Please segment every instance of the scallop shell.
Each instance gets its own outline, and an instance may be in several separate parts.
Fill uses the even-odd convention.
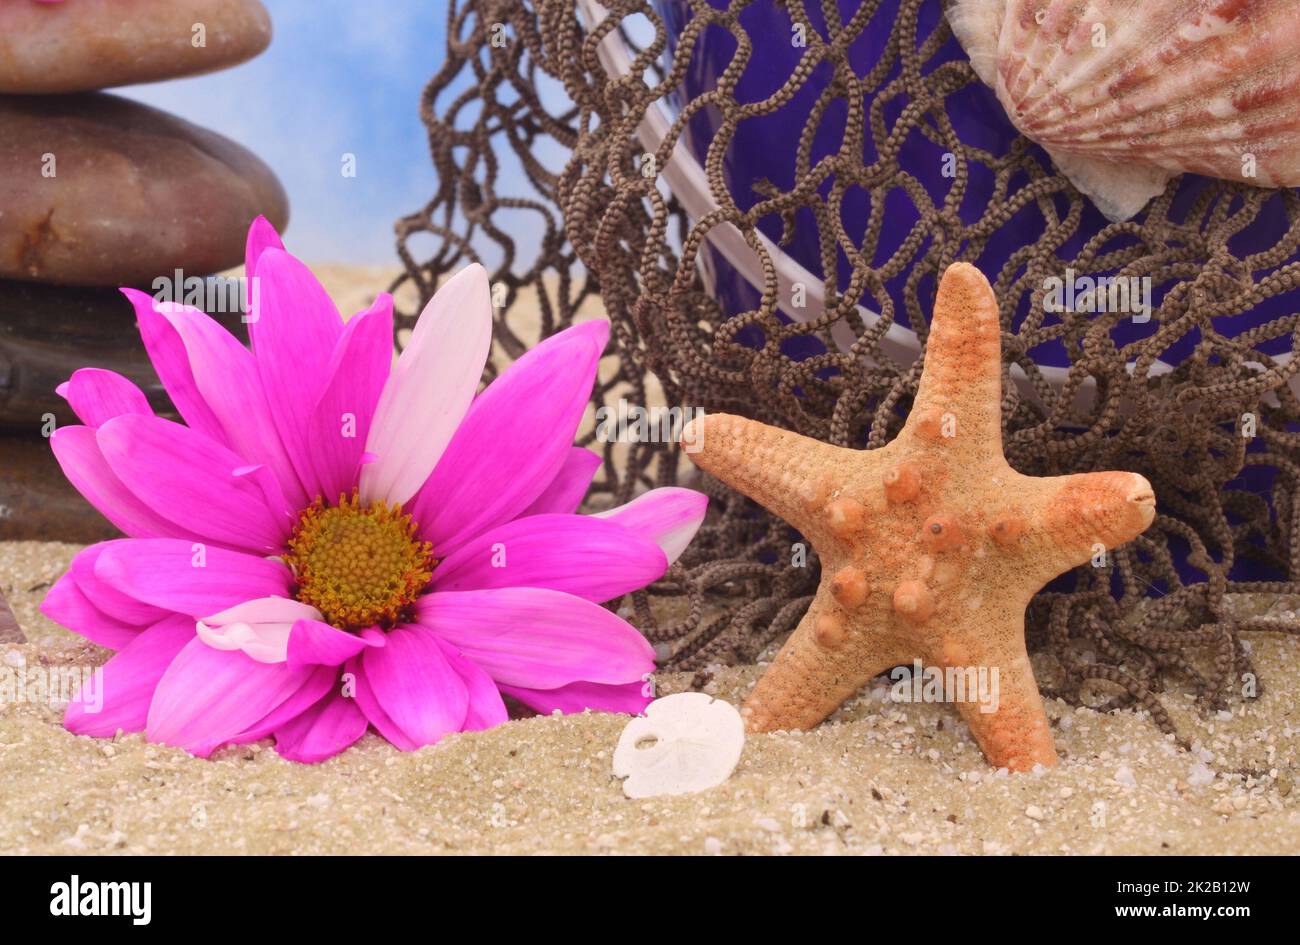
[[[1300,186],[1300,0],[950,0],[948,18],[980,78],[993,88],[1016,128],[1047,150],[1059,168],[1113,220],[1130,219],[1177,174],[1190,172],[1267,187]]]

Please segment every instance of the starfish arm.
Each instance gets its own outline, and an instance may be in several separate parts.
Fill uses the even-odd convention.
[[[959,262],[949,267],[940,281],[924,355],[924,367],[913,409],[899,438],[942,443],[951,440],[981,452],[1001,451],[1001,387],[1000,320],[998,303],[988,282],[974,266]]]
[[[809,610],[747,699],[741,711],[750,732],[809,729],[818,724],[856,693],[873,677],[909,659],[893,646],[872,636],[865,627],[851,623],[820,591]]]
[[[1026,533],[1026,557],[1042,583],[1138,536],[1151,524],[1155,515],[1154,493],[1148,481],[1136,473],[1109,471],[1063,476],[1041,481],[1046,496],[1030,519]]]
[[[791,432],[733,415],[709,414],[694,420],[682,431],[682,446],[698,466],[754,500],[802,532],[817,531],[817,520],[830,494],[835,468],[849,451]]]
[[[972,659],[957,667],[964,674],[965,698],[957,700],[957,708],[990,764],[1018,772],[1033,770],[1034,765],[1053,766],[1057,763],[1056,750],[1042,701],[1024,645],[1023,613],[1005,612],[1005,623],[993,637],[1007,642],[1006,654]],[[984,672],[984,683],[979,682],[979,672]]]

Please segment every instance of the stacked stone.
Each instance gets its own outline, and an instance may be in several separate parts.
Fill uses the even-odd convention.
[[[287,197],[270,169],[242,146],[163,112],[99,90],[210,72],[240,63],[264,51],[272,36],[269,16],[259,0],[5,0],[0,3],[0,539],[30,538],[89,541],[112,536],[115,532],[66,485],[45,439],[55,424],[77,422],[54,389],[80,366],[115,370],[136,381],[161,413],[171,408],[140,344],[133,309],[117,289],[124,285],[198,304],[240,334],[242,314],[228,302],[239,294],[210,276],[241,264],[247,226],[260,213],[281,230],[287,220]]]

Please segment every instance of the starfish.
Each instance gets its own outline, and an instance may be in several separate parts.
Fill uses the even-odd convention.
[[[941,671],[945,680],[973,682],[981,669],[996,690],[996,700],[947,690],[991,765],[1017,771],[1056,764],[1055,748],[1024,641],[1024,612],[1033,595],[1051,579],[1142,533],[1155,517],[1154,493],[1139,474],[1111,471],[1041,478],[1022,475],[1009,466],[1001,446],[1002,375],[998,303],[988,282],[976,267],[960,262],[946,269],[938,290],[922,374],[911,414],[895,440],[872,451],[842,448],[740,417],[716,413],[696,418],[682,434],[696,464],[792,524],[818,551],[822,567],[820,586],[805,616],[741,709],[749,731],[807,729],[819,723],[874,676],[915,659]]]

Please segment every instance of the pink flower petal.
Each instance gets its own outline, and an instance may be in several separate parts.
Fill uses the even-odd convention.
[[[203,755],[255,725],[294,694],[313,673],[315,668],[292,669],[283,663],[260,663],[242,653],[220,651],[195,638],[184,647],[160,679],[147,715],[146,734],[149,741],[173,745]]]
[[[98,674],[87,681],[82,690],[65,711],[64,726],[75,734],[111,738],[117,731],[134,732],[144,730],[149,706],[160,678],[181,649],[194,638],[193,620],[177,615],[171,615],[139,633],[106,663]]]
[[[324,389],[310,416],[308,435],[313,476],[308,491],[331,502],[354,488],[359,481],[362,457],[380,394],[391,370],[393,354],[392,297],[381,293],[372,307],[349,321],[333,354]]]
[[[272,224],[263,216],[259,215],[251,224],[246,239],[245,268],[246,290],[246,299],[248,303],[248,316],[250,320],[254,308],[253,301],[258,283],[254,281],[258,262],[265,249],[276,249],[284,252],[284,245]]]
[[[479,731],[494,727],[508,720],[508,713],[496,684],[486,672],[451,644],[434,635],[435,640],[448,662],[465,683],[469,699],[469,705],[465,721],[461,727],[461,731]]]
[[[306,505],[305,493],[289,452],[277,431],[276,419],[284,409],[278,399],[272,400],[266,392],[254,357],[232,334],[204,313],[191,307],[169,303],[157,303],[149,296],[130,290],[123,290],[134,303],[140,325],[161,320],[167,323],[183,345],[193,383],[222,431],[222,437],[213,439],[244,459],[239,465],[264,465],[273,471],[283,493],[296,509]]]
[[[653,698],[650,680],[639,681],[617,685],[609,685],[581,682],[549,690],[504,686],[500,687],[502,692],[543,714],[549,714],[557,709],[565,714],[578,713],[586,710],[615,713],[640,714]]]
[[[276,405],[272,417],[300,479],[307,484],[314,480],[308,431],[312,412],[330,374],[331,359],[343,332],[343,320],[327,293],[305,265],[282,249],[264,248],[256,262],[258,307],[251,313],[250,336],[257,366],[268,400]]]
[[[70,380],[59,386],[56,391],[64,397],[82,422],[91,427],[96,427],[114,417],[124,414],[152,415],[153,411],[142,391],[132,382],[121,375],[111,371],[93,368],[83,368],[73,373]]]
[[[263,490],[254,482],[234,474],[246,465],[240,457],[188,428],[159,418],[130,415],[115,418],[98,428],[97,441],[113,473],[149,508],[202,539],[248,550],[279,552],[291,531],[291,522],[282,512],[268,508]]]
[[[478,397],[409,510],[424,536],[434,544],[435,551],[446,554],[484,529],[513,519],[530,506],[557,476],[569,455],[573,437],[588,402],[601,352],[609,334],[606,322],[588,322],[555,335],[521,357]]]
[[[62,576],[47,592],[40,606],[41,612],[50,619],[98,645],[111,649],[120,649],[133,642],[142,630],[140,625],[123,622],[108,615],[96,608],[79,586],[73,575],[69,573]]]
[[[580,507],[595,474],[602,464],[602,458],[589,450],[579,447],[571,447],[558,474],[532,504],[520,514],[520,517],[548,513],[573,513]]]
[[[351,696],[373,727],[392,745],[403,751],[414,751],[420,746],[396,725],[377,700],[370,682],[365,673],[361,657],[355,657],[345,665],[342,679],[344,687],[342,694],[346,697]]]
[[[332,691],[313,706],[275,731],[276,751],[286,759],[306,763],[316,763],[334,756],[358,740],[366,731],[368,722],[355,700]]]
[[[434,589],[442,592],[508,587],[535,587],[550,588],[600,603],[648,585],[664,574],[668,561],[659,546],[614,522],[570,514],[543,514],[519,519],[481,533],[443,560],[434,571]]]
[[[117,590],[137,600],[198,619],[251,599],[274,596],[287,597],[291,590],[292,576],[288,568],[279,561],[180,540],[152,539],[112,543],[101,552],[95,563],[95,575]]]
[[[652,490],[621,506],[594,515],[623,525],[633,532],[656,542],[664,551],[670,564],[676,560],[690,543],[704,518],[707,507],[707,496],[689,489],[674,487],[663,487]]]
[[[116,541],[99,543],[86,548],[74,558],[69,568],[69,572],[79,588],[96,608],[105,614],[123,623],[143,627],[151,626],[169,615],[170,611],[139,600],[120,591],[95,573],[95,566],[101,553],[112,546],[125,550],[133,539],[123,539]]]
[[[479,591],[437,592],[422,597],[415,605],[419,623],[455,646],[501,684],[532,688],[552,689],[575,682],[625,683],[640,679],[654,668],[652,648],[639,632],[616,615],[591,602],[557,591],[538,588],[510,588]]]
[[[269,663],[285,662],[290,634],[293,627],[298,622],[319,620],[321,615],[313,606],[281,596],[269,596],[244,601],[220,612],[199,619],[196,628],[198,638],[215,649],[230,651],[241,651],[258,662]]]
[[[435,294],[419,317],[410,340],[381,393],[364,450],[376,454],[376,461],[362,467],[360,496],[367,501],[381,500],[404,504],[420,489],[442,456],[472,402],[491,345],[492,325],[490,292],[486,271],[476,263],[460,271]]]
[[[229,445],[222,425],[200,392],[196,382],[185,343],[171,322],[156,312],[154,298],[135,289],[121,289],[123,293],[135,308],[138,326],[143,343],[151,362],[174,406],[192,430],[220,444]]]
[[[280,727],[289,723],[328,695],[340,688],[339,673],[337,667],[314,666],[313,671],[294,693],[253,726],[236,736],[225,740],[224,744],[245,744],[272,736]],[[220,744],[213,744],[209,750],[215,750]]]
[[[420,627],[398,626],[388,633],[386,647],[369,649],[361,656],[366,678],[380,706],[396,726],[417,746],[435,743],[448,733],[460,731],[468,713],[469,699],[465,682],[448,661],[432,635]]]
[[[111,523],[125,534],[135,538],[178,537],[186,534],[184,529],[154,512],[132,493],[113,472],[102,454],[95,429],[83,426],[67,426],[55,430],[51,437],[52,450],[65,476],[77,491]]]
[[[286,659],[290,666],[312,665],[340,666],[373,644],[364,637],[340,630],[318,619],[301,619],[294,624],[288,637]]]
[[[236,468],[233,472],[233,478],[237,481],[245,481],[255,486],[265,505],[273,513],[273,517],[278,521],[296,521],[302,507],[290,504],[275,474],[265,465],[250,465]]]

